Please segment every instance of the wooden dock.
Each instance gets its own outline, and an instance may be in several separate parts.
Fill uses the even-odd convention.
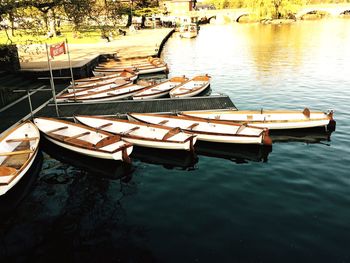
[[[129,112],[146,113],[154,112],[161,113],[172,113],[181,111],[192,110],[226,109],[236,109],[236,107],[228,96],[224,95],[212,95],[210,96],[184,98],[170,98],[147,100],[123,100],[107,102],[93,103],[64,103],[58,104],[59,116],[63,118],[70,118],[76,115],[88,115],[111,116],[122,116]],[[57,117],[56,112],[55,105],[51,103],[35,114],[35,117]]]

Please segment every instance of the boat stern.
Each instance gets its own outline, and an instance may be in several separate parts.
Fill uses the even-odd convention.
[[[262,134],[262,142],[264,146],[271,146],[272,148],[272,140],[269,134],[269,129],[264,129],[263,133]]]

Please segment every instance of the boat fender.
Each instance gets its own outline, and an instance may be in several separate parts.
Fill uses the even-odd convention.
[[[263,144],[267,146],[271,146],[272,144],[272,140],[270,136],[269,135],[269,129],[264,129],[263,134]]]
[[[310,110],[307,108],[306,107],[303,111],[304,116],[308,118],[310,118]]]

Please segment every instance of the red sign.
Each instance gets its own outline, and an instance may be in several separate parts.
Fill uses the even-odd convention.
[[[62,43],[51,45],[50,46],[50,54],[53,59],[56,56],[58,56],[62,54],[66,54],[66,51],[65,42],[62,42]]]

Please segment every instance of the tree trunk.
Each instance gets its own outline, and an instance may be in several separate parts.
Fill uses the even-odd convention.
[[[15,35],[15,31],[14,20],[14,16],[12,12],[9,13],[9,19],[11,24],[10,28],[11,26],[11,36],[14,37]]]
[[[127,27],[131,26],[132,22],[132,16],[130,13],[128,16],[127,26],[126,24]]]

